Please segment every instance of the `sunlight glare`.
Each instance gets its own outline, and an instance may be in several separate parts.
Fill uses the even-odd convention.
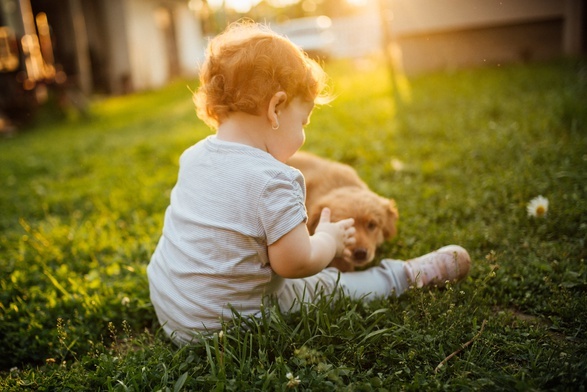
[[[346,0],[347,3],[351,5],[358,6],[362,6],[366,5],[367,1],[368,0]]]
[[[245,13],[249,11],[254,6],[258,4],[262,0],[208,0],[208,4],[214,9],[219,9],[225,2],[225,6],[234,10],[240,13]]]

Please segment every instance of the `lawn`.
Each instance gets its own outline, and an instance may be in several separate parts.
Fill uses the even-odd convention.
[[[400,213],[399,235],[380,249],[379,257],[411,258],[452,242],[468,248],[474,262],[470,276],[458,285],[410,291],[400,298],[389,297],[371,303],[329,298],[287,316],[270,306],[264,318],[237,320],[248,327],[243,329],[227,324],[221,333],[197,345],[177,349],[164,338],[149,300],[146,266],[161,232],[163,215],[176,177],[179,155],[186,148],[211,133],[196,117],[189,90],[197,87],[196,81],[180,81],[160,91],[94,101],[87,119],[68,112],[60,121],[46,116],[37,125],[0,140],[0,390],[276,390],[295,388],[302,390],[585,390],[587,385],[587,62],[576,60],[542,64],[505,66],[411,77],[402,101],[395,101],[386,69],[377,63],[334,63],[327,66],[337,100],[315,111],[307,131],[306,150],[351,164],[377,193],[396,199]],[[538,194],[550,199],[546,217],[529,217],[525,205]]]

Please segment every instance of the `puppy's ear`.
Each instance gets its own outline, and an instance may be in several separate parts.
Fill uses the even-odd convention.
[[[386,210],[385,219],[383,223],[383,232],[384,238],[389,239],[395,236],[397,232],[397,228],[396,225],[399,218],[399,213],[397,209],[396,203],[394,199],[383,199],[385,206]]]
[[[316,228],[320,220],[321,212],[324,207],[320,205],[314,207],[311,211],[308,211],[308,216],[307,227],[310,234],[311,235],[313,235]]]

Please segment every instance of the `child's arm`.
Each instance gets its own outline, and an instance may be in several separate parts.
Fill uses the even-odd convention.
[[[271,266],[275,273],[285,278],[300,278],[314,275],[326,267],[335,257],[339,257],[349,251],[344,248],[355,242],[354,234],[353,219],[347,219],[334,223],[330,223],[330,210],[326,208],[322,212],[320,220],[314,235],[310,236],[304,223],[300,224],[273,244],[268,247],[268,253]]]

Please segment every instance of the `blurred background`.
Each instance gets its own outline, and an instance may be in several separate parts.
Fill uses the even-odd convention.
[[[565,56],[583,56],[587,51],[587,8],[585,0],[236,0],[0,0],[0,132],[10,132],[33,118],[39,108],[51,101],[57,111],[70,106],[84,114],[90,98],[101,95],[118,95],[162,87],[174,79],[196,77],[208,38],[220,32],[230,23],[244,17],[269,24],[275,31],[287,36],[311,55],[324,62],[340,59],[362,59],[377,58],[386,61],[392,72],[410,75],[439,70],[451,70],[467,67],[547,60]]]

